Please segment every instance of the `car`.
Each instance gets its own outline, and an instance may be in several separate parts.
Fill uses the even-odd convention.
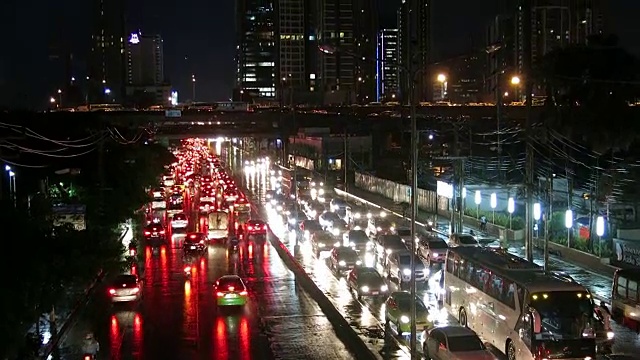
[[[356,267],[348,274],[347,282],[349,289],[357,295],[358,299],[364,296],[373,296],[386,295],[388,291],[388,286],[381,275],[377,272],[375,268],[369,267]]]
[[[199,208],[199,213],[203,214],[207,214],[211,211],[215,210],[217,208],[216,207],[213,201],[207,201],[200,201]]]
[[[395,234],[399,236],[407,246],[411,246],[411,228],[402,226],[404,227],[397,227],[395,230]]]
[[[495,355],[490,352],[475,332],[468,328],[454,325],[450,326],[437,327],[427,331],[423,344],[423,353],[427,359],[438,360],[455,360],[459,359],[490,360],[496,359]]]
[[[150,240],[165,240],[166,238],[166,231],[163,225],[159,223],[153,223],[146,226],[145,225],[144,231],[144,235],[145,239]]]
[[[376,238],[376,252],[379,258],[383,260],[383,263],[386,262],[386,257],[394,252],[403,251],[407,249],[406,245],[398,235],[381,235]]]
[[[207,243],[208,239],[206,233],[197,233],[193,232],[191,233],[187,233],[183,243],[183,251],[188,252],[203,252],[207,250]]]
[[[448,245],[451,247],[479,247],[480,245],[474,236],[470,234],[458,233],[454,233],[450,235]]]
[[[348,231],[348,227],[347,223],[343,220],[342,219],[338,219],[338,220],[332,222],[332,223],[327,229],[333,235],[338,238],[342,238],[344,233]]]
[[[142,295],[142,284],[137,275],[129,274],[120,274],[113,280],[108,288],[108,292],[111,301],[115,303],[124,302],[131,302],[140,300]]]
[[[324,211],[318,218],[320,225],[324,228],[322,229],[326,229],[332,226],[335,221],[337,221],[341,220],[338,215],[333,212],[328,211]]]
[[[171,222],[171,227],[174,229],[182,229],[187,227],[188,225],[188,219],[185,213],[178,213],[173,216]]]
[[[429,317],[429,310],[418,296],[412,297],[410,293],[402,291],[398,291],[390,294],[385,303],[385,332],[391,332],[401,336],[408,336],[411,332],[411,303],[415,301],[416,307],[416,329],[428,329],[433,327],[433,323]]]
[[[313,234],[317,232],[322,231],[322,227],[320,225],[317,220],[308,220],[308,219],[302,221],[299,226],[301,234],[305,240],[309,240]]]
[[[263,221],[262,220],[250,219],[245,224],[245,233],[249,236],[266,236],[268,231],[268,225]]]
[[[330,207],[331,211],[337,211],[337,210],[342,208],[343,209],[347,207],[348,205],[346,201],[342,199],[336,198],[335,198],[330,201]]]
[[[317,258],[323,252],[331,251],[332,247],[341,245],[331,234],[324,231],[320,231],[312,234],[311,239],[311,243],[312,249]]]
[[[246,305],[248,298],[248,292],[244,283],[240,277],[236,275],[226,275],[219,278],[214,285],[214,289],[216,296],[216,304],[219,306],[242,306]]]
[[[448,246],[444,240],[440,238],[433,236],[429,236],[420,239],[418,246],[418,254],[426,263],[430,268],[434,263],[439,263],[441,264],[445,262]]]
[[[345,232],[343,236],[343,243],[355,250],[360,254],[364,252],[371,251],[373,248],[374,243],[371,241],[363,230],[350,230]]]
[[[412,253],[408,250],[397,251],[388,255],[386,266],[386,273],[390,278],[394,277],[397,278],[400,286],[410,282],[411,278],[411,263]],[[418,256],[413,255],[415,270],[415,278],[416,282],[425,282],[427,279],[427,272],[423,263]]]
[[[368,221],[368,225],[366,231],[370,237],[376,237],[382,235],[387,235],[394,234],[395,228],[392,222],[387,219],[386,220],[386,216],[375,217],[371,217]]]
[[[349,247],[336,247],[331,251],[330,262],[330,266],[332,270],[338,272],[346,270],[350,270],[363,264],[355,250]]]

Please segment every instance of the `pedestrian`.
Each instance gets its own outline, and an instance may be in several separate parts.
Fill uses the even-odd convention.
[[[487,219],[485,215],[482,215],[480,219],[480,230],[482,231],[486,231],[487,227]]]

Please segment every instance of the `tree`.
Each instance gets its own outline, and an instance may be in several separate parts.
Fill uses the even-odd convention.
[[[577,143],[585,144],[598,153],[603,153],[625,149],[636,139],[636,131],[640,124],[628,120],[633,116],[634,108],[627,106],[640,96],[640,76],[637,58],[617,45],[617,37],[611,36],[606,38],[595,36],[590,38],[587,45],[574,45],[550,51],[544,58],[540,67],[540,79],[546,87],[547,105],[545,121],[547,126],[557,130]]]

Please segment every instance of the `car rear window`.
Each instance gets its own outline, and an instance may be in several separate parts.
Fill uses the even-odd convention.
[[[231,287],[233,287],[236,289],[242,289],[245,287],[240,279],[221,279],[220,281],[219,279],[218,287],[222,289],[227,289]]]
[[[136,284],[137,278],[133,275],[120,275],[114,279],[114,285],[118,286],[122,286],[124,285],[128,287]]]

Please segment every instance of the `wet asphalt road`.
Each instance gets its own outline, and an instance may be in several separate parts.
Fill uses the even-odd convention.
[[[384,334],[384,298],[373,299],[365,298],[358,300],[349,291],[344,277],[333,272],[329,269],[325,254],[317,258],[312,253],[311,247],[306,242],[300,242],[300,249],[297,254],[300,262],[314,280],[316,284],[326,295],[371,348],[387,359],[409,359],[407,341],[401,340],[399,342],[386,340]],[[584,283],[598,296],[607,299],[611,287],[609,279],[567,263],[559,259],[552,258],[552,268],[564,271],[578,281]],[[431,271],[430,279],[427,283],[418,285],[418,292],[436,319],[437,325],[457,324],[456,319],[448,315],[446,311],[438,306],[437,297],[440,288],[438,281],[440,277],[439,268],[434,266]],[[617,339],[613,349],[615,353],[632,354],[636,359],[640,354],[640,336],[634,332],[617,324],[613,324]],[[258,171],[247,172],[239,171],[235,174],[242,178],[252,194],[254,201],[264,203],[263,188],[272,186],[270,177]],[[279,237],[292,253],[295,251],[296,237],[289,232],[279,216],[275,215],[273,211],[265,211],[263,216],[269,219],[271,230]],[[386,275],[378,262],[373,258],[369,258],[366,264],[375,266],[381,274]],[[391,291],[399,289],[394,281],[387,280]],[[367,208],[353,204],[354,211],[359,210],[366,214]],[[523,249],[513,248],[511,252],[518,254]],[[502,354],[495,352],[499,359],[505,358]],[[438,224],[439,228],[449,224]],[[540,261],[540,257],[536,257],[536,262]],[[326,202],[330,201],[331,197],[327,197]]]
[[[168,246],[157,249],[146,247],[139,268],[144,274],[143,297],[141,303],[126,305],[111,305],[107,298],[106,286],[99,290],[99,294],[82,313],[60,348],[59,359],[81,359],[81,341],[86,332],[94,332],[102,347],[97,359],[152,359],[156,360],[205,359],[347,359],[356,358],[337,337],[331,325],[318,306],[297,284],[292,273],[288,270],[271,245],[249,245],[238,254],[228,254],[225,247],[218,245],[209,246],[207,254],[192,260],[196,271],[188,281],[183,272],[185,263],[179,237],[173,239]],[[222,310],[216,306],[212,285],[219,276],[236,273],[247,283],[250,299],[246,308],[235,311]],[[197,219],[193,212],[190,219]]]

